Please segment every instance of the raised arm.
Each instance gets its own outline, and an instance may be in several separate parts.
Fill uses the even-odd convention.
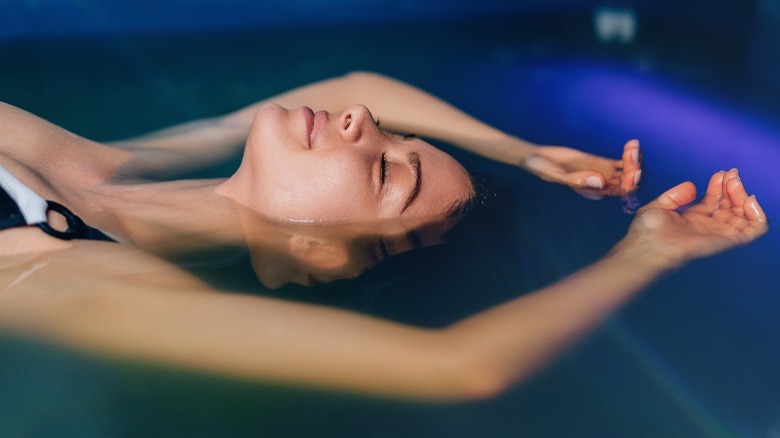
[[[477,120],[439,99],[411,85],[374,73],[356,72],[310,84],[273,96],[221,117],[200,120],[162,130],[140,137],[113,143],[117,146],[131,148],[175,149],[194,153],[203,152],[209,149],[229,149],[241,146],[246,138],[255,113],[261,105],[272,102],[288,108],[306,106],[335,113],[341,112],[350,105],[358,103],[366,105],[381,122],[384,128],[443,140],[493,159],[517,165],[535,151],[535,145],[515,138],[513,145],[505,144],[509,136]]]
[[[179,172],[207,167],[237,155],[243,150],[257,108],[266,103],[276,102],[291,108],[307,105],[325,108],[346,108],[346,94],[349,80],[347,76],[325,80],[298,88],[263,100],[226,115],[197,120],[163,129],[141,136],[108,143],[113,146],[134,152],[135,158],[119,171],[129,175]]]
[[[274,102],[288,108],[307,106],[336,113],[342,111],[350,105],[358,103],[366,105],[380,122],[382,127],[396,132],[411,133],[443,141],[488,158],[522,168],[546,180],[567,185],[585,194],[604,195],[621,195],[636,189],[641,173],[638,142],[632,141],[625,145],[621,159],[616,160],[599,157],[570,148],[539,146],[491,127],[429,93],[403,82],[376,73],[357,72],[310,84],[269,98],[221,117],[197,121],[153,133],[147,136],[115,143],[117,146],[138,150],[163,150],[185,152],[180,159],[194,163],[207,164],[213,160],[233,154],[242,147],[257,108],[264,103]]]
[[[604,259],[562,281],[438,330],[420,329],[336,309],[244,295],[216,292],[180,271],[146,254],[110,244],[76,242],[71,250],[61,250],[51,257],[0,259],[0,327],[40,336],[99,353],[246,378],[388,396],[443,400],[474,399],[492,396],[522,381],[553,359],[555,355],[596,327],[602,319],[629,300],[655,278],[693,258],[712,254],[757,238],[767,230],[766,217],[754,197],[748,197],[735,171],[713,175],[704,200],[681,214],[675,208],[693,201],[696,192],[691,183],[680,184],[640,210],[626,237]],[[58,288],[44,287],[47,278]],[[100,251],[122,251],[108,255]]]

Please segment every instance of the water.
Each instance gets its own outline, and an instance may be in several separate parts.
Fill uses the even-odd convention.
[[[719,51],[700,41],[681,54],[674,40],[659,29],[633,48],[601,47],[591,40],[587,15],[549,20],[537,18],[433,25],[409,24],[246,32],[14,42],[0,46],[0,98],[88,137],[108,141],[199,117],[215,115],[300,84],[354,70],[375,70],[421,86],[494,125],[532,141],[570,145],[603,154],[616,153],[627,138],[640,137],[646,158],[645,180],[637,196],[644,203],[665,188],[690,177],[701,187],[713,171],[739,164],[748,189],[757,193],[770,217],[780,217],[780,202],[773,165],[779,152],[777,92],[755,86],[742,76],[744,53],[725,46]],[[114,363],[7,336],[0,339],[0,435],[116,435],[389,436],[691,436],[764,435],[776,430],[780,401],[780,298],[772,275],[778,266],[778,242],[774,231],[757,243],[692,265],[659,281],[592,336],[525,385],[487,402],[438,405],[392,401],[237,381],[138,364]],[[274,293],[351,308],[414,324],[440,326],[517,295],[539,288],[597,259],[623,234],[629,221],[618,200],[588,201],[562,187],[550,186],[513,169],[455,152],[469,167],[491,177],[510,191],[503,212],[475,243],[423,250],[376,269],[361,279],[314,290],[291,288]],[[246,292],[268,294],[244,274]],[[212,175],[228,174],[235,161],[212,170]]]

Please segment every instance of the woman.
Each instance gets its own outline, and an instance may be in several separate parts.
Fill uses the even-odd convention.
[[[628,233],[605,258],[565,280],[438,330],[418,329],[334,309],[216,291],[195,278],[149,254],[119,244],[78,240],[65,243],[28,226],[0,232],[0,325],[7,330],[34,335],[95,352],[237,376],[386,395],[435,399],[463,399],[488,397],[524,379],[660,275],[689,261],[753,240],[767,231],[766,217],[754,197],[748,197],[735,170],[713,174],[703,200],[683,213],[675,211],[696,198],[692,183],[679,184],[640,210]],[[16,109],[4,108],[7,135],[0,164],[36,192],[68,206],[89,223],[122,240],[149,249],[186,250],[214,242],[234,242],[245,211],[288,221],[357,221],[396,233],[436,223],[447,229],[449,217],[473,196],[473,188],[464,170],[450,158],[419,140],[381,132],[366,107],[349,107],[337,115],[282,108],[300,106],[304,98],[317,108],[343,108],[353,92],[364,95],[389,129],[435,137],[523,167],[545,179],[567,184],[588,195],[629,193],[640,179],[638,144],[629,142],[619,163],[565,148],[539,148],[506,135],[407,85],[373,74],[355,74],[292,91],[273,99],[283,106],[260,104],[219,119],[198,122],[118,144],[125,150],[113,149],[76,137]],[[142,183],[128,179],[163,171],[196,167],[208,159],[215,146],[232,146],[248,136],[241,168],[228,180]],[[318,268],[332,267],[334,257],[306,246],[292,257]]]
[[[619,195],[634,191],[641,175],[638,143],[632,140],[625,145],[622,161],[603,159],[568,148],[535,146],[483,124],[438,99],[408,85],[376,74],[354,73],[287,92],[223,117],[194,122],[109,146],[78,137],[14,107],[2,106],[3,133],[0,163],[37,194],[66,206],[90,225],[119,240],[159,253],[179,252],[214,244],[239,244],[245,240],[237,205],[262,217],[287,221],[359,222],[385,234],[398,235],[431,223],[441,224],[439,235],[474,194],[466,170],[448,155],[415,137],[392,134],[378,127],[377,118],[388,130],[436,138],[527,170],[547,180],[566,184],[587,195]],[[139,179],[168,175],[208,165],[243,148],[243,161],[234,175],[226,180],[176,180],[153,183]],[[316,264],[325,257],[316,252],[306,261],[307,252],[299,252],[305,264]],[[290,281],[309,283],[311,277],[298,275]],[[365,106],[351,105],[358,100],[368,104],[373,114]],[[305,104],[332,112],[310,110]],[[404,248],[389,248],[392,253]]]

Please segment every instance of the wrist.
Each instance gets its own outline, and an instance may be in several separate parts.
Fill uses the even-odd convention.
[[[499,159],[507,164],[521,167],[530,171],[527,161],[537,153],[538,145],[504,133],[504,136],[497,142],[501,152],[501,159]]]
[[[661,273],[677,269],[684,265],[688,259],[684,255],[680,254],[674,254],[664,250],[651,242],[642,242],[626,237],[616,244],[608,254],[607,257],[614,260],[624,262],[634,266],[641,266],[658,271]]]

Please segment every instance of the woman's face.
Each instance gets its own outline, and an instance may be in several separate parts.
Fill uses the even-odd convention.
[[[419,139],[400,136],[380,130],[367,107],[355,105],[339,114],[332,114],[322,111],[315,113],[307,107],[291,110],[275,105],[265,105],[257,111],[247,142],[247,150],[242,167],[247,167],[251,208],[272,218],[307,221],[365,221],[401,218],[429,218],[441,216],[472,196],[473,188],[466,170],[452,157]]]

